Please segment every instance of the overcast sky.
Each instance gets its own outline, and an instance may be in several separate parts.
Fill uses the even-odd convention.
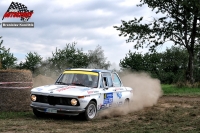
[[[0,27],[0,36],[3,36],[4,43],[3,44],[6,48],[10,48],[11,51],[18,60],[17,62],[25,60],[25,55],[29,52],[36,52],[44,58],[52,56],[52,52],[54,52],[56,47],[60,49],[64,48],[68,43],[77,42],[76,48],[82,48],[84,52],[95,49],[97,45],[100,45],[104,51],[105,56],[107,57],[107,61],[109,61],[113,64],[114,63],[118,66],[120,59],[123,59],[129,50],[134,51],[133,47],[133,43],[126,43],[126,38],[118,36],[119,32],[112,26],[117,26],[121,25],[121,19],[126,21],[131,20],[135,17],[140,18],[142,15],[146,19],[153,17],[151,11],[147,6],[141,7],[137,7],[136,4],[138,4],[140,0],[71,0],[25,0],[13,1],[14,2],[18,2],[23,4],[28,7],[28,10],[34,10],[34,13],[28,22],[34,22],[35,26],[34,28],[4,28]],[[2,17],[7,10],[12,1],[12,0],[0,0],[0,16]],[[4,18],[1,22],[21,22],[19,18]],[[139,52],[146,52],[147,48],[142,50],[139,50]]]

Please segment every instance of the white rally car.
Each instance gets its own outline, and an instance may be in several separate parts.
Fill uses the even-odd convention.
[[[94,119],[98,111],[112,107],[116,107],[124,104],[130,101],[132,97],[132,88],[128,87],[124,87],[117,73],[106,70],[92,69],[67,69],[60,75],[55,84],[51,85],[42,86],[31,89],[31,94],[30,96],[32,101],[31,106],[34,114],[38,117],[42,116],[46,113],[51,113],[69,115],[79,115],[83,116],[87,120]]]

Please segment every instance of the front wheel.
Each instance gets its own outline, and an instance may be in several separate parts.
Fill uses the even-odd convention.
[[[90,120],[94,119],[97,113],[96,103],[94,101],[90,101],[87,107],[86,108],[85,112],[82,114],[85,120]]]

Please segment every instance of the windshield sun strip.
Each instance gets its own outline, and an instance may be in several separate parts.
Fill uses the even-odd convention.
[[[98,76],[98,73],[94,72],[82,71],[67,71],[63,72],[64,74],[68,73],[81,74],[85,74]]]

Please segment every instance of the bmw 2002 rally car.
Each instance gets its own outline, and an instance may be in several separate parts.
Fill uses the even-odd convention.
[[[42,116],[46,113],[51,113],[67,115],[79,115],[83,116],[87,120],[94,119],[98,111],[112,107],[116,107],[124,104],[130,101],[132,97],[132,88],[124,87],[117,73],[106,70],[92,69],[66,69],[59,77],[56,82],[52,85],[47,85],[34,88],[31,91],[31,106],[34,114],[38,117]]]

